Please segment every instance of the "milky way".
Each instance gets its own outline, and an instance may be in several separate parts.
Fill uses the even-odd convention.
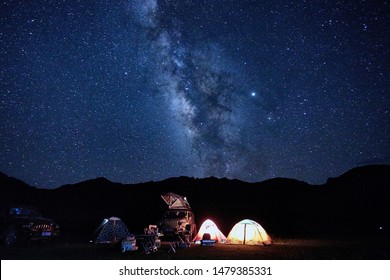
[[[203,176],[212,176],[236,178],[243,172],[243,168],[248,167],[248,159],[250,152],[248,145],[242,142],[241,131],[243,124],[240,118],[239,98],[244,98],[242,90],[242,82],[238,82],[235,71],[225,62],[230,59],[225,57],[217,42],[203,42],[197,38],[193,38],[198,44],[192,45],[184,42],[183,35],[187,30],[179,24],[180,19],[175,17],[162,19],[166,14],[161,9],[156,1],[133,1],[133,16],[145,30],[145,42],[150,47],[146,50],[150,59],[155,62],[149,66],[153,69],[154,76],[150,81],[155,83],[158,91],[166,97],[166,101],[172,113],[181,124],[198,158]],[[192,33],[186,36],[194,36]],[[168,5],[168,9],[173,7]],[[166,24],[162,24],[163,20]]]

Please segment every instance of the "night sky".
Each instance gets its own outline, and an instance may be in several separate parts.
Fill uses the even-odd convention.
[[[185,0],[137,0],[121,1],[107,0],[17,1],[5,0],[0,2],[0,148],[0,171],[35,186],[51,188],[102,176],[116,182],[135,183],[180,176],[233,178],[252,182],[277,177],[289,177],[315,184],[325,183],[328,177],[333,177],[359,165],[390,162],[390,95],[389,91],[390,5],[389,1],[375,1]]]

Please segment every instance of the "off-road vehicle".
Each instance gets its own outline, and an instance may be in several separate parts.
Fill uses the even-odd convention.
[[[0,239],[3,245],[8,246],[13,246],[23,241],[38,240],[50,240],[58,236],[60,232],[59,226],[53,219],[42,217],[37,208],[27,206],[15,205],[0,205]]]
[[[171,192],[161,196],[168,206],[168,210],[164,213],[159,223],[159,227],[164,236],[171,236],[183,234],[190,235],[192,239],[196,234],[197,229],[196,227],[194,214],[186,198]]]

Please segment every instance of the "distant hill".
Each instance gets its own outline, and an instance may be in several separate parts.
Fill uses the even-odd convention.
[[[8,188],[12,191],[14,189],[22,189],[35,188],[30,186],[24,182],[15,178],[7,176],[7,175],[1,172],[0,173],[0,186],[3,190]]]
[[[45,215],[55,218],[61,225],[64,234],[82,236],[90,235],[103,218],[113,216],[122,217],[132,232],[139,232],[147,225],[157,223],[166,208],[166,206],[159,195],[168,192],[174,192],[186,196],[194,211],[198,225],[207,218],[213,219],[226,234],[235,223],[244,218],[251,218],[261,223],[271,234],[292,236],[310,234],[326,235],[333,234],[361,234],[381,232],[390,229],[390,165],[374,165],[355,168],[336,178],[332,178],[324,185],[316,186],[292,179],[277,178],[257,183],[249,183],[236,180],[210,178],[198,179],[186,177],[171,178],[158,182],[150,182],[138,184],[127,184],[114,183],[104,178],[98,178],[71,185],[67,185],[51,190],[32,187],[19,180],[0,173],[0,203],[19,203],[38,206]]]

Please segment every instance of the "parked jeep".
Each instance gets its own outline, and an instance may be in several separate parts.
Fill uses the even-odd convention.
[[[159,223],[159,227],[162,233],[166,236],[172,236],[180,234],[184,234],[192,236],[191,238],[195,236],[197,228],[195,222],[195,217],[187,200],[185,197],[178,195],[174,193],[168,193],[161,196],[168,206],[168,210],[164,213]]]
[[[0,238],[3,244],[8,247],[13,246],[23,241],[36,240],[50,240],[58,236],[60,232],[59,226],[53,219],[42,217],[36,208],[32,207],[17,205],[10,206],[8,205],[2,205],[0,208]]]

